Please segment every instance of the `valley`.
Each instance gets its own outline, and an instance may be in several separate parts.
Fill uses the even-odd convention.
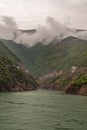
[[[87,130],[87,0],[0,0],[0,130]]]
[[[15,54],[17,58],[18,58],[29,73],[35,78],[39,85],[39,89],[40,88],[55,90],[60,90],[64,91],[68,93],[75,94],[87,95],[87,72],[87,42],[86,40],[82,40],[78,38],[74,37],[68,37],[60,41],[56,40],[54,40],[50,43],[46,45],[45,45],[42,43],[38,43],[34,46],[32,47],[28,47],[22,44],[18,44],[10,40],[2,40],[2,41],[7,48]]]

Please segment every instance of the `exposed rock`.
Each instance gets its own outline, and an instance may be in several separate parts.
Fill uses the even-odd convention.
[[[74,86],[71,86],[67,88],[66,93],[70,94],[83,95],[87,96],[87,86],[78,87]]]
[[[86,95],[87,97],[87,86],[82,86],[84,87],[80,87],[82,88],[80,89],[78,94],[82,95]]]
[[[28,75],[28,74],[23,72],[23,71],[18,69],[9,59],[4,57],[0,57],[0,91],[29,91],[36,90],[38,86],[38,85],[32,76]]]

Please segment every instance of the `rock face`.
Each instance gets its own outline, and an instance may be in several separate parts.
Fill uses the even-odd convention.
[[[18,84],[20,83],[17,84],[17,83],[14,85],[10,83],[6,83],[4,84],[0,84],[0,89],[1,93],[3,90],[3,92],[10,91],[15,92],[22,91],[20,92],[27,91],[32,91],[37,90],[37,87],[29,84],[25,85],[20,84],[22,83]]]
[[[78,67],[73,67],[74,69],[73,73],[71,68],[69,71],[60,71],[63,73],[57,72],[56,73],[53,77],[49,77],[45,78],[45,80],[42,78],[39,79],[39,81],[41,85],[40,87],[44,89],[49,89],[54,90],[63,91],[69,94],[76,94],[83,95],[87,95],[87,68],[86,66],[82,67],[80,67],[76,66]]]
[[[66,93],[75,94],[83,95],[87,95],[87,74],[85,74],[86,72],[82,73],[81,75],[81,73],[75,78],[69,87],[67,87],[66,92]]]
[[[83,95],[87,96],[87,86],[85,86],[81,87],[81,89],[79,90],[79,94],[82,95]]]
[[[67,88],[66,93],[70,94],[83,95],[87,96],[87,86],[78,87],[80,86],[77,87],[75,86],[71,86]]]
[[[16,65],[15,65],[7,58],[1,56],[0,59],[0,91],[27,91],[36,90],[38,86],[38,85],[34,79],[29,75],[28,74],[23,72],[16,67]]]
[[[17,91],[32,91],[38,89],[36,87],[28,85],[24,85],[20,83],[21,84],[18,83],[14,84],[8,83],[4,83],[6,84],[0,84],[0,91],[14,91],[12,92]]]

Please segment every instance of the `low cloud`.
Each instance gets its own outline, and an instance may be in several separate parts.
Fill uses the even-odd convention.
[[[0,29],[0,39],[8,39],[6,40],[14,39],[14,35],[17,31],[17,27],[16,23],[12,17],[2,16],[4,17],[0,17],[1,18]]]
[[[46,25],[42,26],[43,25],[38,25],[36,33],[34,33],[31,35],[24,33],[22,33],[20,32],[15,40],[16,40],[16,42],[20,43],[24,43],[30,46],[32,46],[39,42],[43,42],[44,44],[48,44],[50,42],[55,39],[59,39],[59,40],[71,35],[73,35],[74,31],[67,26],[68,25],[64,23],[64,24],[61,23],[57,21],[52,17],[47,17],[46,21]]]
[[[46,21],[46,25],[38,25],[38,26],[35,33],[32,33],[32,34],[21,31],[19,31],[16,23],[12,17],[7,17],[5,16],[0,18],[2,19],[0,26],[0,39],[4,39],[11,40],[15,41],[15,42],[24,44],[28,46],[32,46],[38,43],[38,42],[42,42],[43,44],[47,44],[51,42],[52,40],[56,39],[60,40],[66,37],[71,36],[76,36],[82,38],[84,38],[85,39],[87,35],[87,31],[81,32],[80,32],[77,34],[75,29],[70,29],[72,28],[68,27],[68,24],[62,23],[61,23],[57,21],[52,17],[47,17]]]
[[[81,38],[79,39],[87,40],[87,31],[80,31],[82,32],[78,32],[76,35],[76,37]]]

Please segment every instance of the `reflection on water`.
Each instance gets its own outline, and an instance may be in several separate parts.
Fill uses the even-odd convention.
[[[66,95],[61,92],[52,91],[44,90],[40,90],[36,91],[29,92],[11,93],[0,93],[0,130],[87,130],[87,97],[83,96]]]

